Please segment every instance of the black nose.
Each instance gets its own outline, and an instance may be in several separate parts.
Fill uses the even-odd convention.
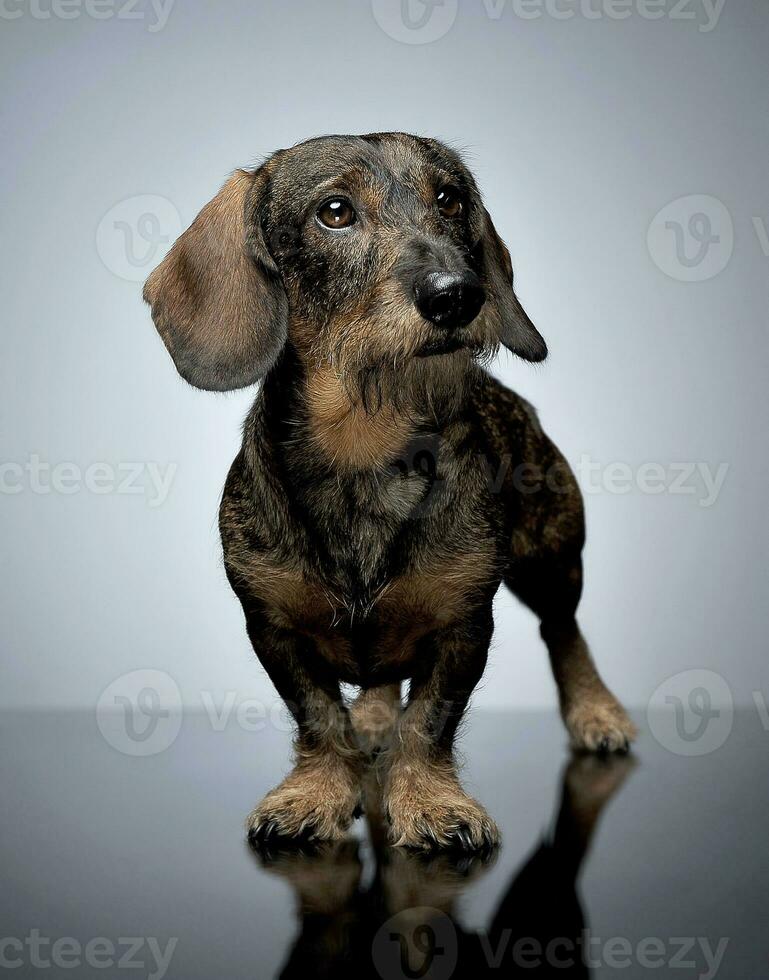
[[[440,272],[430,273],[416,283],[414,289],[417,308],[423,317],[437,325],[449,329],[457,329],[470,323],[478,314],[485,301],[485,293],[479,279],[474,273],[468,271],[460,274]]]

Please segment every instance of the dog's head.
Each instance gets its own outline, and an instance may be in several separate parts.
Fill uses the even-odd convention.
[[[537,362],[547,355],[545,343],[514,296],[510,256],[483,205],[474,179],[457,154],[437,141],[396,133],[357,137],[333,136],[315,139],[278,152],[254,172],[237,171],[179,239],[149,279],[144,290],[155,323],[182,376],[196,387],[217,390],[241,388],[262,378],[276,360],[288,337],[304,358],[332,365],[342,377],[361,378],[380,368],[403,370],[416,361],[464,352],[476,355],[493,352],[499,342],[522,358]]]

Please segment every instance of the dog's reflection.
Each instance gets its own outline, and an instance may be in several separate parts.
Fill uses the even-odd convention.
[[[295,894],[300,933],[279,976],[283,978],[376,978],[394,980],[500,977],[502,973],[589,977],[580,946],[585,920],[577,889],[577,879],[602,811],[636,765],[631,756],[574,756],[564,770],[554,829],[517,871],[486,929],[473,931],[463,928],[456,907],[464,890],[492,867],[496,855],[474,856],[445,853],[429,855],[387,846],[377,810],[376,787],[366,787],[366,807],[375,865],[370,881],[365,881],[359,840],[346,840],[308,850],[255,851],[262,866],[288,883]]]

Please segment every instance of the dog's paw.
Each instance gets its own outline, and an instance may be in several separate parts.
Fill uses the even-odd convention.
[[[571,739],[572,746],[578,750],[607,754],[613,752],[627,752],[638,731],[625,711],[616,699],[608,693],[600,698],[587,698],[569,709],[563,718]]]
[[[457,901],[471,883],[478,880],[492,868],[497,856],[497,849],[482,851],[462,851],[454,849],[430,850],[417,850],[404,847],[387,848],[385,859],[380,867],[388,909],[393,913],[425,907],[450,912]]]
[[[570,796],[572,806],[583,810],[587,808],[598,811],[615,795],[637,766],[637,761],[632,754],[609,754],[602,756],[580,752],[573,755],[566,768],[564,776],[564,785]]]
[[[395,766],[389,776],[385,796],[385,811],[389,824],[389,839],[393,845],[427,850],[444,849],[468,852],[489,852],[499,844],[500,836],[497,826],[480,804],[465,793],[453,773],[427,767],[404,764]]]
[[[338,840],[344,837],[360,805],[360,789],[354,776],[340,763],[334,766],[324,765],[306,765],[295,768],[282,783],[268,794],[247,818],[246,827],[249,838],[253,843],[264,843],[277,839],[292,839],[296,841]]]
[[[281,845],[280,838],[262,845],[252,841],[251,845],[263,870],[286,882],[300,900],[303,914],[330,914],[344,909],[348,902],[355,897],[361,874],[362,865],[359,853],[360,843],[353,838],[331,841],[318,841],[304,847],[298,846],[295,841]]]

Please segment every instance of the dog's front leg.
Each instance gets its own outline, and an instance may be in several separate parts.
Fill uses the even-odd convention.
[[[261,616],[247,615],[248,632],[257,654],[297,723],[295,768],[256,806],[246,822],[249,836],[258,841],[273,837],[333,840],[344,836],[360,803],[361,791],[361,755],[354,741],[349,716],[343,704],[338,682],[318,668],[314,652],[309,648],[307,639],[292,631],[269,626]]]
[[[353,727],[361,750],[369,757],[375,756],[390,745],[401,711],[401,686],[399,682],[362,690],[357,698],[351,705],[350,712]]]
[[[393,844],[426,849],[439,847],[481,850],[493,847],[500,839],[497,827],[480,804],[465,793],[460,784],[456,770],[453,747],[456,731],[472,691],[483,673],[493,626],[489,608],[478,612],[467,621],[435,632],[420,652],[420,673],[412,677],[408,704],[401,718],[394,747],[382,760],[387,767],[384,779],[384,809],[390,825],[390,838]]]

